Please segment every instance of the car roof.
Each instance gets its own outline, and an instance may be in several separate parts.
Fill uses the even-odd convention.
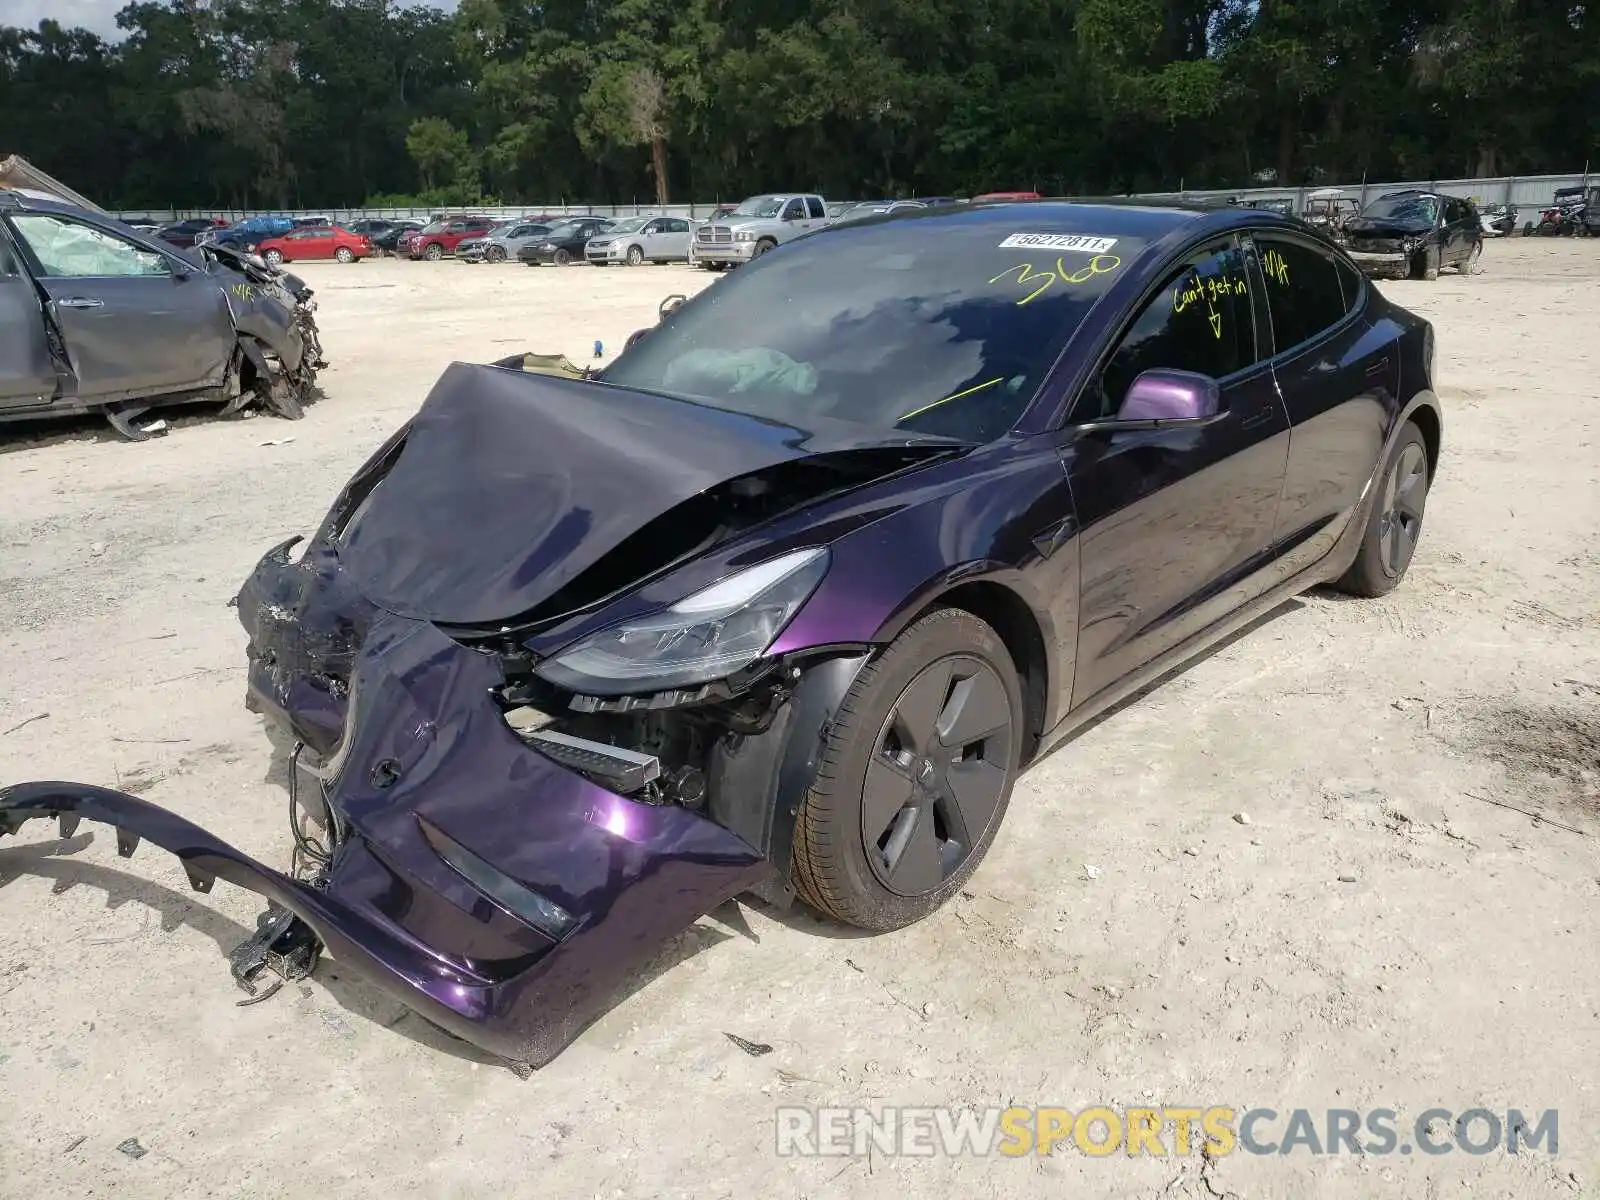
[[[968,205],[922,207],[892,216],[897,220],[924,221],[949,224],[993,226],[1001,238],[1013,232],[1075,233],[1104,236],[1125,236],[1155,240],[1187,223],[1203,221],[1223,226],[1270,220],[1288,225],[1295,223],[1248,210],[1242,213],[1236,209],[1109,201],[1029,200]]]

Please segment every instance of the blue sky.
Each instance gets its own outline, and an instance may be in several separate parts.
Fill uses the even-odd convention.
[[[0,24],[30,28],[36,27],[40,20],[47,17],[55,19],[65,26],[81,26],[110,39],[121,35],[115,23],[115,14],[128,4],[128,0],[0,0]],[[428,0],[429,5],[451,10],[456,7],[457,0]]]

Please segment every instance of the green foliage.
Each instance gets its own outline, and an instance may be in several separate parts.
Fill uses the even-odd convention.
[[[1335,178],[1406,178],[1570,170],[1600,154],[1600,10],[1594,5],[1511,0],[662,0],[462,0],[454,14],[382,0],[141,0],[122,9],[115,42],[47,20],[35,31],[0,26],[0,153],[19,153],[93,197],[118,207],[345,207],[370,199],[430,208],[482,203],[485,190],[518,202],[736,199],[758,190],[806,187],[841,197],[1029,188],[1075,193],[1248,184],[1261,173],[1292,184]]]
[[[473,188],[477,175],[477,158],[466,132],[456,128],[441,116],[420,117],[412,122],[405,140],[406,150],[417,166],[421,176],[424,190],[434,190],[439,181],[449,179],[458,187]]]

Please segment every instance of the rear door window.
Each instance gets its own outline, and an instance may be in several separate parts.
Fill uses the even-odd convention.
[[[1300,242],[1267,234],[1258,234],[1255,238],[1259,263],[1264,277],[1276,353],[1281,354],[1317,337],[1344,318],[1348,308],[1337,261],[1332,255]]]
[[[825,209],[820,199],[813,197],[808,197],[805,201],[809,218],[814,219],[821,219],[825,217]]]

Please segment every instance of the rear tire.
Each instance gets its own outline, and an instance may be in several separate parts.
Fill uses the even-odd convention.
[[[342,264],[348,264],[355,261],[355,254],[347,247],[340,247],[336,249],[335,256],[337,261]]]
[[[963,886],[984,858],[1005,815],[1020,762],[1025,715],[1017,670],[1002,641],[989,625],[962,609],[936,609],[913,624],[859,674],[834,716],[817,770],[797,819],[792,862],[798,896],[825,915],[865,929],[884,931],[906,926],[932,913]]]
[[[274,268],[280,267],[284,260],[282,253],[276,249],[268,249],[262,256],[264,261],[270,266]]]
[[[1407,422],[1397,439],[1385,467],[1356,558],[1348,571],[1333,586],[1356,597],[1377,598],[1393,590],[1405,576],[1421,536],[1427,494],[1432,482],[1425,441],[1417,424]]]

